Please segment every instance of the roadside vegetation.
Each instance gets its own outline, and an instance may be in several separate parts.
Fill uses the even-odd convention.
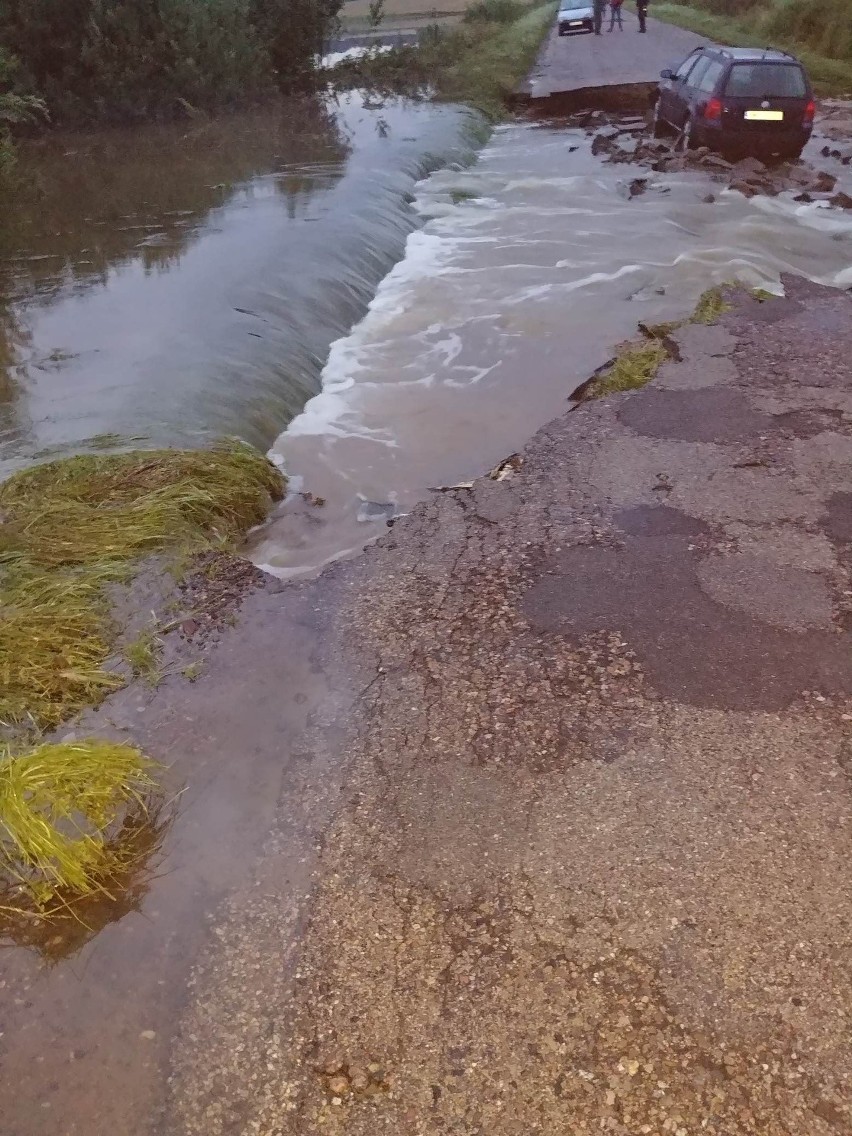
[[[14,128],[46,118],[46,106],[42,100],[30,94],[16,92],[13,88],[17,69],[16,64],[0,44],[0,184],[6,182],[15,163],[15,152],[12,139],[12,132]]]
[[[205,551],[232,548],[284,493],[284,478],[266,458],[242,444],[227,444],[208,451],[152,451],[78,456],[24,470],[0,486],[0,718],[10,745],[0,755],[0,909],[49,911],[108,888],[151,842],[139,837],[156,794],[152,763],[130,748],[97,741],[60,745],[34,745],[41,736],[124,685],[127,670],[146,681],[158,682],[158,641],[155,628],[147,628],[123,648],[124,674],[109,597],[110,586],[130,582],[144,558],[156,554],[178,563]]]
[[[53,122],[83,124],[93,121],[123,122],[173,117],[243,103],[276,90],[304,87],[312,81],[313,59],[334,29],[341,0],[145,0],[2,0],[0,7],[0,99],[37,99],[43,102]]]
[[[433,25],[420,33],[418,45],[345,62],[334,70],[332,80],[337,87],[369,86],[390,93],[399,92],[415,97],[431,97],[467,103],[495,121],[505,114],[508,100],[531,67],[556,10],[556,3],[528,4],[513,0],[480,0],[468,7],[459,23],[451,25]]]
[[[613,361],[574,391],[572,398],[578,403],[641,388],[653,380],[663,363],[677,356],[677,348],[670,334],[689,323],[710,325],[717,322],[731,307],[723,287],[711,287],[702,293],[691,316],[687,319],[654,325],[639,325],[643,339],[624,343]],[[755,298],[760,299],[771,294],[755,293]],[[737,285],[728,285],[735,289]]]
[[[817,92],[824,95],[852,95],[852,0],[686,0],[681,3],[662,2],[653,4],[653,15],[706,36],[718,42],[747,46],[773,46],[796,53],[806,64]]]

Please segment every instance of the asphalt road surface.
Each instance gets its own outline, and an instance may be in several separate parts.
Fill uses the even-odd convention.
[[[603,33],[599,36],[585,34],[560,37],[555,23],[528,81],[528,93],[533,100],[561,94],[654,83],[663,68],[679,62],[695,47],[706,41],[689,31],[655,20],[648,20],[648,33],[639,37],[637,17],[631,12],[623,11],[624,30],[608,33],[609,13],[608,8]]]

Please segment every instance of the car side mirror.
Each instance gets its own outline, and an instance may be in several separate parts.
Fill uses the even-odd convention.
[[[665,69],[660,72],[660,77],[663,79],[669,80],[674,78],[674,73],[669,69]]]

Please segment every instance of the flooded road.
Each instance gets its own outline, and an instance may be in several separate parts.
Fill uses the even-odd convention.
[[[20,162],[24,185],[0,232],[0,473],[48,453],[107,443],[116,435],[146,444],[198,445],[221,434],[237,434],[264,449],[315,392],[330,343],[356,322],[419,219],[409,204],[410,189],[430,168],[473,160],[478,120],[462,109],[388,101],[378,107],[352,94],[335,103],[303,100],[263,112],[196,124],[47,139],[26,149]]]
[[[313,105],[303,118],[269,115],[136,135],[135,152],[108,135],[34,153],[27,160],[40,171],[40,196],[22,208],[4,258],[2,458],[8,470],[46,451],[98,444],[100,434],[191,445],[226,430],[268,446],[293,478],[293,493],[251,543],[252,558],[283,576],[304,574],[382,534],[388,514],[407,510],[434,486],[471,478],[514,449],[566,405],[566,398],[638,323],[684,316],[707,285],[732,278],[771,288],[784,270],[838,285],[852,285],[852,214],[782,197],[745,199],[698,172],[655,175],[642,196],[630,198],[631,167],[603,164],[578,126],[514,124],[499,129],[473,166],[473,119],[454,108],[365,106],[354,98],[330,116]],[[186,983],[224,898],[251,883],[255,857],[279,806],[282,780],[298,763],[301,725],[336,695],[311,658],[322,633],[315,610],[301,613],[284,639],[268,613],[282,601],[274,594],[256,616],[254,639],[232,636],[229,697],[190,720],[176,684],[124,707],[118,728],[145,742],[144,729],[161,730],[146,749],[166,756],[185,792],[160,873],[126,916],[51,965],[20,949],[7,950],[0,979],[3,1135],[179,1136],[164,1118],[172,1037],[191,993]],[[235,704],[245,716],[276,706],[263,746],[243,747]],[[304,501],[301,490],[326,499],[322,508]]]
[[[272,451],[303,487],[327,502],[317,510],[292,497],[251,546],[254,560],[283,576],[311,571],[383,530],[386,514],[406,511],[434,486],[473,478],[522,444],[537,428],[564,409],[570,392],[612,354],[613,345],[635,333],[637,321],[653,322],[686,316],[705,287],[735,279],[751,286],[775,287],[781,272],[798,272],[828,284],[852,285],[852,213],[794,201],[793,194],[748,199],[713,182],[706,172],[654,174],[645,194],[631,199],[629,185],[637,171],[629,165],[608,165],[591,153],[590,138],[578,127],[513,124],[500,129],[470,170],[439,170],[418,187],[416,205],[426,224],[409,237],[405,259],[384,279],[367,315],[350,334],[334,343],[322,377],[323,388],[275,443]]]

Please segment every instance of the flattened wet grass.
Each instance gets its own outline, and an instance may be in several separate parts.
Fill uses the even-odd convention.
[[[614,359],[606,368],[576,389],[571,397],[578,403],[644,387],[654,378],[662,364],[668,360],[679,358],[676,343],[671,338],[672,334],[688,323],[709,325],[717,322],[732,306],[726,296],[726,290],[737,285],[711,287],[702,293],[691,316],[686,319],[650,325],[640,323],[639,328],[643,338],[640,342],[633,341],[623,345]]]
[[[228,547],[266,516],[272,502],[283,495],[284,478],[265,458],[246,446],[231,443],[208,451],[157,451],[76,457],[39,466],[16,475],[0,487],[0,608],[4,617],[0,623],[0,718],[7,726],[51,728],[88,706],[95,705],[124,680],[105,666],[115,637],[104,592],[108,584],[129,580],[136,564],[146,555],[168,552],[178,555]]]
[[[69,902],[101,893],[108,894],[112,884],[134,866],[134,844],[124,839],[128,827],[137,827],[147,816],[157,791],[153,777],[155,765],[134,747],[105,741],[91,741],[68,744],[43,744],[25,752],[0,758],[0,911],[18,913],[29,909],[48,916]]]

